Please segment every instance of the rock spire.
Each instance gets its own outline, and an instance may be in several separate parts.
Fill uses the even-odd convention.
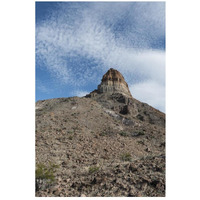
[[[124,79],[123,75],[118,71],[112,68],[110,68],[103,76],[102,81],[101,79],[101,84],[99,85],[98,86],[97,92],[100,93],[121,93],[125,94],[129,96],[131,96],[131,94],[129,90],[128,85]]]

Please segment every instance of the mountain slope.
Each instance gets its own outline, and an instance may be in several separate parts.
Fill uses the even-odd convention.
[[[40,101],[36,102],[36,165],[43,164],[47,166],[50,162],[60,166],[54,171],[55,180],[52,184],[47,184],[46,180],[37,180],[36,196],[165,196],[165,114],[157,110],[152,107],[133,98],[123,77],[117,70],[111,69],[103,77],[98,89],[86,96],[81,98],[77,97],[52,99]]]

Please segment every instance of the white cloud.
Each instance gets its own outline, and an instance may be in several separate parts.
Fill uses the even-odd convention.
[[[146,3],[132,7],[130,3],[115,3],[117,4],[106,3],[96,4],[94,3],[87,7],[80,7],[79,4],[72,4],[76,9],[66,10],[65,4],[61,4],[62,9],[56,14],[55,13],[44,22],[37,24],[36,31],[36,50],[37,62],[42,61],[47,70],[62,84],[68,84],[72,86],[80,87],[90,82],[100,80],[104,72],[110,67],[115,68],[121,72],[130,86],[137,92],[132,95],[140,100],[148,101],[152,106],[157,105],[162,107],[159,102],[164,102],[163,95],[165,80],[165,52],[160,50],[154,50],[147,48],[150,43],[148,33],[152,38],[162,36],[164,31],[163,15],[164,11],[163,4],[152,4]],[[119,34],[117,39],[113,30],[116,23],[125,17],[124,16],[128,17],[129,25],[122,31],[126,35]],[[90,60],[91,59],[97,63],[92,69],[89,64],[82,65],[82,63],[75,65],[69,60],[79,60],[80,57]],[[74,95],[81,96],[85,96],[85,91],[80,90]],[[143,90],[142,94],[138,91],[141,87]],[[139,12],[145,9],[147,12]],[[150,95],[150,88],[153,88]],[[157,103],[160,95],[161,99]],[[111,24],[107,24],[108,20]],[[149,90],[144,89],[149,88]]]
[[[48,90],[47,87],[43,85],[39,85],[38,87],[37,85],[37,89],[42,92],[48,94],[49,94],[50,90],[49,92],[49,88]]]
[[[79,9],[76,15],[69,10],[65,9],[64,4],[61,4],[62,10],[56,14],[58,15],[53,15],[43,23],[38,24],[36,30],[36,54],[40,55],[41,58],[46,61],[46,67],[58,78],[65,83],[70,83],[74,84],[74,74],[82,70],[77,65],[76,69],[68,64],[67,58],[72,56],[76,57],[83,56],[90,59],[91,58],[103,63],[106,68],[113,67],[122,70],[122,73],[128,71],[134,71],[138,70],[146,76],[153,75],[159,72],[164,66],[159,67],[158,65],[163,65],[163,53],[150,50],[141,51],[136,48],[126,48],[130,46],[121,34],[120,38],[116,38],[112,28],[115,23],[117,23],[116,19],[122,19],[126,12],[134,10],[134,16],[132,13],[128,16],[130,21],[134,21],[130,25],[137,22],[139,32],[132,30],[122,30],[128,34],[128,40],[134,38],[136,43],[141,42],[140,47],[145,48],[144,42],[149,42],[147,38],[141,39],[144,35],[143,31],[147,29],[149,26],[146,19],[151,19],[151,25],[153,24],[158,26],[156,30],[150,31],[147,34],[158,32],[163,29],[159,25],[163,18],[158,16],[158,12],[154,12],[151,10],[159,10],[164,4],[138,4],[130,10],[131,3],[116,3],[112,4],[108,3],[102,3],[100,4],[90,4],[90,6],[82,8],[79,4],[74,5],[74,7]],[[139,14],[138,12],[144,9],[148,12],[144,15]],[[112,23],[110,27],[106,25],[107,20]],[[83,77],[85,74],[81,72]],[[160,77],[160,75],[155,77]]]
[[[74,96],[82,97],[85,96],[85,95],[91,93],[87,91],[78,90],[76,91],[75,91],[71,94]]]
[[[142,50],[138,51],[137,49],[131,48],[126,48],[123,44],[119,45],[113,38],[113,34],[104,28],[106,27],[101,26],[96,22],[92,23],[87,21],[81,25],[74,34],[69,33],[68,31],[63,28],[57,27],[59,24],[55,27],[51,27],[51,23],[43,26],[48,26],[44,29],[38,29],[38,34],[37,38],[38,46],[38,50],[35,52],[40,55],[42,59],[46,61],[46,65],[48,69],[55,74],[59,78],[66,83],[67,82],[74,83],[74,75],[80,71],[84,71],[78,66],[75,68],[68,65],[66,56],[73,56],[78,58],[80,55],[90,59],[91,58],[103,63],[105,69],[112,67],[119,69],[123,73],[132,74],[136,72],[144,76],[148,76],[153,77],[162,81],[164,80],[165,60],[165,53],[162,51]],[[85,65],[84,73],[80,72],[82,76],[85,76],[88,69]],[[43,31],[47,32],[46,37]],[[58,38],[57,42],[55,38]],[[100,66],[97,65],[96,68]],[[54,32],[51,30],[54,29]],[[59,38],[64,37],[61,39]]]
[[[161,85],[153,80],[149,80],[147,81],[135,84],[130,86],[130,91],[133,97],[140,100],[141,101],[147,103],[163,112],[165,112],[165,85]]]
[[[109,63],[110,67],[114,66],[122,72],[127,77],[127,81],[131,84],[132,84],[132,80],[131,80],[134,76],[139,78],[148,79],[153,79],[163,83],[165,82],[165,52],[161,51],[144,50],[139,52],[134,50],[135,49],[118,48],[116,47],[114,52],[111,53],[109,59],[105,62]]]
[[[49,94],[52,90],[45,85],[41,80],[37,79],[36,82],[36,88],[41,92],[46,93],[44,94]]]

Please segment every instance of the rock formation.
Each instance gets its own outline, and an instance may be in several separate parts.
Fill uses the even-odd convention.
[[[120,114],[123,119],[124,116],[131,117],[135,117],[141,120],[141,121],[145,121],[152,124],[156,124],[158,125],[165,126],[165,115],[159,111],[153,108],[147,104],[141,102],[133,98],[129,90],[128,84],[126,82],[122,74],[118,71],[112,68],[110,68],[103,76],[101,82],[102,83],[98,85],[98,89],[94,90],[90,94],[86,95],[87,98],[91,98],[96,101],[100,104],[105,108],[113,111],[118,114]]]
[[[111,67],[103,77],[101,81],[101,83],[98,87],[98,92],[101,93],[108,92],[112,93],[119,92],[123,93],[129,96],[131,96],[128,86],[129,85],[125,82],[124,78],[120,72],[112,68]]]
[[[148,105],[137,100],[131,96],[128,86],[120,72],[111,68],[103,77],[101,83],[96,90],[82,98],[76,97],[49,99],[36,102],[36,190],[36,197],[125,197],[161,197],[165,196],[165,114]]]
[[[95,96],[96,93],[106,93],[110,94],[117,93],[121,93],[127,96],[132,97],[128,87],[128,85],[124,79],[123,75],[118,71],[112,68],[110,68],[103,76],[102,80],[100,85],[98,85],[98,89],[90,93],[90,96]]]

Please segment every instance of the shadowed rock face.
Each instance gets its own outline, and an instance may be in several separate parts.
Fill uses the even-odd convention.
[[[121,115],[124,116],[131,118],[135,118],[135,117],[141,121],[144,121],[148,123],[153,124],[159,125],[164,127],[165,125],[165,115],[161,112],[152,107],[133,98],[129,90],[128,84],[126,82],[122,74],[118,71],[112,68],[111,68],[103,75],[100,86],[98,84],[98,89],[91,92],[90,94],[86,95],[87,98],[91,98],[96,101],[100,104],[105,108],[111,110],[112,110]]]
[[[101,81],[101,83],[98,87],[98,88],[97,92],[100,93],[122,93],[127,95],[131,97],[131,94],[129,90],[128,85],[125,81],[124,78],[120,72],[112,68],[111,67],[103,77]]]

